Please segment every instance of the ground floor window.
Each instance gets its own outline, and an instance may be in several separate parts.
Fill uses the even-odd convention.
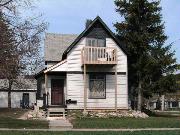
[[[89,77],[89,98],[94,98],[99,99],[106,98],[106,75],[104,74],[90,74]]]

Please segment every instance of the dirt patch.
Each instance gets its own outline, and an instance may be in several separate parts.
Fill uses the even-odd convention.
[[[23,115],[27,112],[30,110],[24,109],[18,109],[10,108],[12,109],[6,108],[0,108],[0,117],[7,117],[14,118],[18,118]]]
[[[37,110],[39,111],[35,110],[30,110],[28,111],[19,117],[18,119],[26,120],[37,119],[41,120],[45,120],[46,116],[45,118],[45,112],[42,110]]]

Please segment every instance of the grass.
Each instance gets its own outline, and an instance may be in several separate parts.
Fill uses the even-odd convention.
[[[111,131],[107,132],[77,132],[79,131],[75,132],[29,132],[7,131],[2,131],[1,130],[0,135],[106,135],[104,134],[111,135],[179,135],[180,133],[180,131],[142,131],[126,132],[109,132]]]
[[[180,112],[176,111],[178,112],[171,111],[167,111],[165,112],[156,112],[154,113],[156,117],[175,117],[179,116],[180,118]]]
[[[25,120],[17,119],[26,112],[27,112],[27,110],[17,109],[0,109],[0,128],[26,128],[30,129],[33,128],[31,129],[37,128],[35,129],[42,128],[48,128],[48,123],[47,121],[37,120]]]
[[[160,115],[160,114],[155,117],[150,117],[146,119],[138,118],[87,118],[89,117],[85,118],[78,117],[72,121],[74,128],[114,128],[112,129],[121,128],[130,128],[128,129],[137,128],[180,128],[180,117],[168,117],[164,115]],[[29,129],[48,128],[48,123],[47,121],[37,120],[21,120],[16,118],[18,118],[26,112],[27,112],[27,110],[17,109],[0,109],[0,128],[25,128]],[[114,133],[115,132],[111,133],[114,134]],[[35,133],[31,134],[33,135]],[[73,132],[72,135],[74,134]]]
[[[23,128],[32,129],[37,128],[35,129],[44,128],[48,128],[48,124],[47,121],[33,120],[23,120],[11,118],[7,117],[8,118],[0,118],[0,128]]]
[[[114,128],[112,129],[119,128],[130,128],[128,129],[135,128],[180,128],[180,118],[178,117],[172,117],[168,118],[164,117],[150,117],[145,119],[139,118],[107,118],[109,119],[103,118],[76,118],[76,119],[72,121],[74,128]]]

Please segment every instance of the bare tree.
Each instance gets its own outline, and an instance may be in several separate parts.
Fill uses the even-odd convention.
[[[34,9],[33,1],[31,0],[1,0],[0,3],[0,25],[2,25],[0,28],[0,34],[1,32],[0,41],[1,48],[0,57],[0,75],[4,78],[8,79],[9,84],[8,85],[8,107],[11,108],[11,92],[13,83],[17,83],[16,79],[19,75],[32,74],[34,73],[35,69],[39,63],[38,63],[42,58],[42,54],[40,54],[41,46],[41,42],[43,38],[43,34],[45,30],[47,27],[47,23],[45,23],[42,19],[42,15],[34,15],[25,17],[22,13],[23,12],[28,12],[28,14],[31,14],[32,9]]]

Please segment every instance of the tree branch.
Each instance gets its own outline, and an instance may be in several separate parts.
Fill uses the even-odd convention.
[[[5,4],[0,4],[0,6],[4,6],[12,2],[14,0],[10,0],[4,3]]]

